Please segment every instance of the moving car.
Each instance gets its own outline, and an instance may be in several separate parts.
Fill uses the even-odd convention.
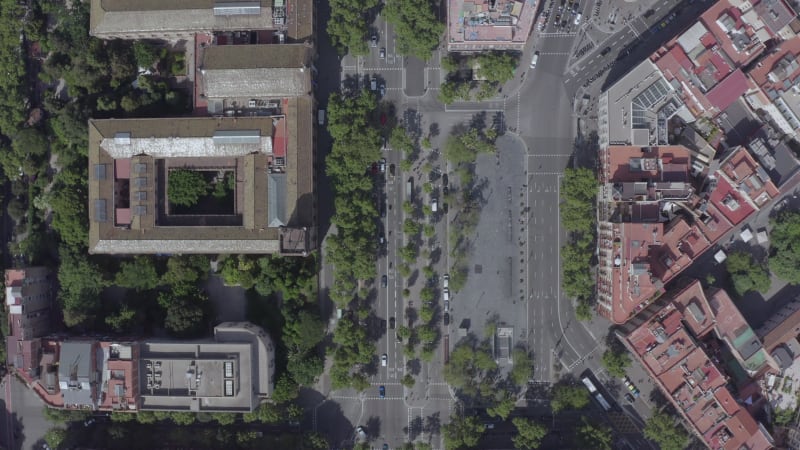
[[[385,84],[381,84],[380,87],[380,96],[385,98],[386,92]]]
[[[381,386],[383,385],[379,386],[379,397],[381,398],[385,398],[385,386]]]
[[[396,320],[395,317],[391,317],[389,320],[389,325],[390,329],[395,329],[396,324]]]
[[[383,288],[386,288],[388,284],[388,278],[386,274],[383,274],[381,278],[381,284]]]
[[[388,356],[385,352],[381,357],[381,365],[382,367],[386,367],[388,362]]]
[[[385,158],[381,158],[381,159],[379,162],[380,171],[381,173],[385,173],[386,171],[386,160]]]
[[[378,39],[378,38],[377,34],[373,34],[371,37],[370,46],[374,48],[377,47]]]
[[[574,21],[574,25],[579,25],[581,21],[582,15],[581,13],[578,13]]]
[[[377,78],[373,77],[372,79],[371,77],[370,88],[372,91],[376,91],[377,89]]]
[[[625,393],[624,397],[626,401],[630,402],[628,403],[633,403],[635,402],[635,398],[629,393]]]
[[[611,51],[611,47],[605,47],[601,52],[601,56],[605,56],[606,55]]]
[[[386,57],[386,51],[385,47],[381,47],[380,52],[380,58],[383,59]]]

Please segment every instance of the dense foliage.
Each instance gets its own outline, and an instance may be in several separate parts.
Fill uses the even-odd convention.
[[[565,410],[578,410],[586,407],[589,403],[589,395],[587,390],[582,385],[560,384],[554,387],[552,391],[551,406],[552,411],[555,413]]]
[[[725,262],[727,270],[733,282],[734,291],[740,296],[752,291],[761,292],[765,292],[769,290],[771,283],[769,272],[765,264],[760,263],[749,253],[741,251],[734,251],[729,254]]]
[[[202,198],[208,194],[210,187],[201,172],[183,169],[177,169],[169,171],[167,195],[171,204],[190,207],[194,205]]]
[[[770,237],[771,253],[769,263],[771,269],[777,276],[786,281],[793,284],[800,284],[800,212],[796,211],[787,211],[780,214],[773,223],[773,227]]]
[[[583,421],[583,425],[578,428],[576,438],[576,442],[579,448],[589,448],[597,450],[611,450],[613,441],[612,430],[610,427],[603,425],[590,423],[584,416]]]
[[[367,11],[378,5],[378,0],[330,0],[330,6],[331,16],[327,23],[327,32],[333,45],[341,54],[366,55],[369,50],[367,43],[368,35],[368,16]]]
[[[443,433],[445,448],[452,450],[464,448],[475,448],[484,430],[484,426],[476,416],[466,416],[459,414],[452,414],[450,423],[443,426]]]
[[[516,417],[511,420],[517,430],[517,434],[512,439],[515,448],[522,450],[533,450],[539,447],[542,439],[547,435],[547,428],[544,426],[532,420],[521,417]]]
[[[577,300],[576,317],[580,320],[591,320],[591,305],[590,301],[594,290],[594,279],[590,269],[594,246],[595,209],[598,184],[592,171],[586,168],[566,168],[562,179],[560,189],[560,210],[561,226],[569,232],[569,237],[566,243],[561,247],[562,288],[567,295]]]
[[[669,415],[663,412],[655,412],[647,421],[643,431],[645,437],[657,443],[662,450],[679,450],[687,448],[690,440],[688,435],[682,427],[676,424],[675,417]]]
[[[424,61],[428,60],[431,56],[431,52],[437,47],[444,31],[445,27],[438,19],[435,8],[439,5],[428,0],[402,0],[387,2],[383,12],[387,22],[393,25],[397,39],[396,43],[398,52],[403,55],[414,56]]]
[[[609,348],[603,353],[601,361],[609,374],[618,378],[625,376],[626,370],[631,365],[632,361],[629,355],[625,349],[616,347],[618,348]]]

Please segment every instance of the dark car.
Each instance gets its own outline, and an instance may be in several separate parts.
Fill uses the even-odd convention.
[[[450,318],[449,313],[444,313],[443,318],[443,324],[444,326],[448,326],[450,322]]]
[[[379,397],[381,398],[385,398],[385,386],[381,386],[383,385],[379,386]]]
[[[626,401],[630,402],[628,403],[633,403],[635,402],[635,398],[629,393],[625,393],[624,397]]]
[[[390,329],[395,329],[396,323],[396,321],[394,317],[391,317],[389,320],[389,325]]]
[[[606,55],[611,51],[611,47],[605,47],[601,52],[601,56],[605,56]]]
[[[395,176],[395,164],[390,164],[389,167],[389,171],[391,177]]]
[[[445,214],[448,214],[449,209],[449,205],[447,203],[443,203],[443,210]]]
[[[442,175],[442,185],[445,187],[449,186],[448,185],[448,176],[446,173]]]
[[[388,279],[387,275],[383,274],[381,278],[381,284],[383,288],[386,288],[388,284]]]

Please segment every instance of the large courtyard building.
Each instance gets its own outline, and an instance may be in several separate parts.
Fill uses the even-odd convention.
[[[306,254],[311,247],[312,204],[313,182],[310,176],[312,162],[310,149],[299,149],[294,141],[285,139],[275,143],[276,126],[290,128],[281,130],[283,135],[297,134],[296,123],[285,120],[285,114],[272,116],[232,118],[218,117],[200,117],[161,119],[90,120],[89,157],[91,170],[89,186],[90,252],[120,254],[205,253],[267,253]],[[198,172],[211,184],[222,183],[227,190],[222,200],[209,198],[190,208],[170,202],[170,175],[181,170]],[[287,101],[288,115],[298,114],[293,108],[310,108],[310,102]],[[303,114],[311,116],[310,109]]]

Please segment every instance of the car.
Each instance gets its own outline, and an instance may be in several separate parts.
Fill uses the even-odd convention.
[[[539,56],[539,51],[535,51],[533,55],[531,60],[530,67],[531,69],[535,68],[538,62]]]
[[[380,95],[381,97],[385,97],[386,93],[386,89],[385,84],[381,84],[380,87],[379,92],[380,90]]]
[[[395,329],[396,324],[396,320],[395,317],[390,317],[389,322],[389,328],[391,329]]]
[[[395,169],[395,164],[390,164],[389,168],[389,172],[390,176],[394,177],[395,176],[395,172],[396,168]]]
[[[450,306],[450,302],[447,300],[445,300],[444,303],[444,310],[445,312],[449,312]]]
[[[575,18],[574,23],[574,25],[579,25],[580,23],[582,18],[582,14],[580,13],[578,13]]]
[[[358,426],[356,429],[356,432],[360,438],[366,438],[366,433],[363,427],[362,426]]]
[[[442,277],[443,283],[443,287],[445,288],[449,288],[449,274],[444,274]]]
[[[383,288],[386,288],[388,284],[388,278],[386,274],[383,274],[381,278],[381,284]]]
[[[634,387],[634,389],[632,391],[634,397],[637,398],[639,397],[640,393],[639,389]]]
[[[446,173],[442,175],[442,183],[443,187],[447,187],[449,183],[448,175]]]
[[[386,51],[385,47],[381,47],[380,52],[380,58],[383,59],[386,57]]]
[[[445,301],[449,301],[450,297],[450,292],[448,288],[443,288],[443,292],[442,290],[443,296],[443,300]]]
[[[495,428],[495,424],[493,423],[485,423],[484,425],[485,429],[489,429],[490,430]]]
[[[381,218],[385,218],[386,216],[386,208],[385,203],[381,203],[380,208],[380,214]]]
[[[442,186],[442,191],[443,195],[447,195],[449,191],[448,187],[449,186],[446,185]]]
[[[385,352],[381,357],[381,366],[386,367],[388,362],[388,356]]]
[[[443,318],[443,324],[444,326],[448,326],[450,321],[450,318],[449,313],[444,313]]]
[[[372,77],[370,83],[370,90],[372,91],[376,91],[377,89],[377,78]]]
[[[370,44],[370,46],[374,48],[377,47],[378,39],[378,38],[377,34],[373,34],[371,37]]]
[[[386,172],[386,160],[385,158],[381,158],[380,162],[379,160],[379,166],[381,174]]]
[[[611,51],[611,47],[605,47],[601,52],[601,56],[605,56],[606,55]]]
[[[448,203],[443,203],[443,210],[445,214],[447,214],[449,210],[449,207]]]
[[[381,398],[385,398],[385,386],[381,385],[380,387],[379,385],[379,397]]]
[[[379,236],[379,245],[382,246],[385,244],[385,238],[383,234],[382,234],[380,235]]]
[[[87,427],[88,427],[94,423],[95,421],[95,419],[93,418],[89,418],[84,422],[84,426]]]
[[[384,443],[382,449],[385,450],[389,450],[389,447],[387,443]]]
[[[629,393],[625,393],[624,397],[626,401],[630,402],[628,403],[633,403],[635,402],[635,398]]]

